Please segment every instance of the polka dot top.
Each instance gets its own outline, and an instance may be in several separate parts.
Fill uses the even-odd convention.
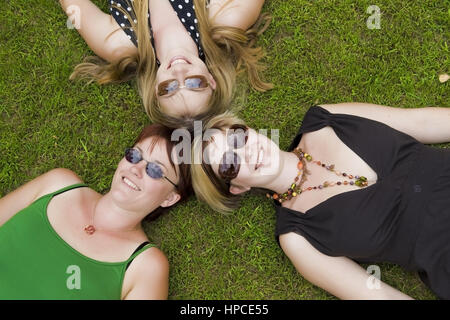
[[[198,28],[198,21],[195,12],[195,7],[192,0],[168,0],[171,4],[178,17],[198,47],[199,57],[203,60],[205,60],[204,54],[200,40],[200,34]],[[135,32],[132,27],[129,19],[133,20],[136,24],[136,16],[131,3],[135,0],[109,0],[109,8],[111,16],[114,18],[137,48],[138,42]],[[150,15],[148,13],[150,32],[152,32],[150,20]],[[152,44],[154,47],[153,37],[151,37]]]

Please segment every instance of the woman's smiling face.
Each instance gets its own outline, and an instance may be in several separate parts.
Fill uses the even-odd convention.
[[[228,169],[227,173],[238,171],[236,176],[232,178],[230,182],[231,186],[230,190],[233,194],[233,186],[238,187],[242,187],[247,190],[253,187],[265,187],[278,173],[280,165],[279,154],[279,148],[273,141],[263,134],[259,133],[252,129],[248,129],[245,133],[242,129],[229,129],[224,132],[212,129],[211,132],[208,146],[204,149],[205,160],[212,168],[214,173],[219,179],[223,179],[223,172]]]
[[[186,57],[184,56],[175,56],[166,61],[161,61],[161,65],[158,69],[156,77],[156,89],[158,101],[163,111],[170,116],[175,117],[179,117],[183,115],[194,116],[199,114],[205,112],[214,89],[216,88],[216,84],[205,63],[200,58],[193,56]],[[161,84],[170,80],[176,80],[179,86],[190,86],[184,81],[188,77],[194,76],[201,76],[203,80],[201,85],[203,88],[192,90],[185,88],[180,88],[172,94],[161,95]]]
[[[164,178],[156,179],[149,176],[146,171],[147,163],[150,162],[156,163],[162,170],[163,174],[174,183],[177,184],[179,177],[177,166],[173,167],[170,162],[166,147],[166,142],[162,139],[156,142],[154,141],[155,137],[149,137],[137,143],[134,147],[139,150],[143,159],[145,159],[134,164],[130,162],[124,157],[119,163],[112,181],[111,189],[111,193],[118,204],[125,209],[132,211],[138,211],[151,212],[159,206],[170,206],[177,202],[179,198],[176,188],[168,181]],[[175,195],[175,202],[165,200]]]

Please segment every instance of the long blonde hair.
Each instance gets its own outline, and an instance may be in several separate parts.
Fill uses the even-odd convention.
[[[195,136],[192,143],[191,156],[191,173],[192,185],[197,198],[202,201],[206,202],[210,207],[217,211],[224,213],[232,211],[238,204],[239,196],[231,194],[229,190],[230,185],[223,180],[218,178],[214,172],[210,164],[206,163],[204,158],[206,149],[211,140],[204,141],[203,136]],[[235,116],[231,111],[227,111],[212,118],[203,125],[202,132],[208,130],[217,129],[224,133],[234,124],[238,124],[245,125],[244,121]]]
[[[259,91],[263,91],[273,88],[272,84],[264,82],[260,77],[260,73],[264,68],[260,61],[265,55],[260,47],[255,47],[257,37],[266,30],[271,20],[271,16],[267,13],[261,14],[256,23],[246,31],[233,27],[215,26],[214,21],[210,21],[206,5],[206,0],[194,0],[202,46],[206,57],[206,64],[217,85],[208,102],[207,111],[194,117],[188,115],[182,118],[173,117],[165,114],[158,102],[155,88],[157,67],[155,51],[151,43],[148,21],[148,0],[137,0],[133,1],[125,0],[134,8],[136,23],[122,7],[113,6],[127,16],[132,28],[136,31],[137,39],[139,43],[136,54],[126,56],[116,61],[107,62],[98,57],[87,57],[84,62],[77,66],[69,79],[83,79],[101,84],[125,82],[137,77],[137,85],[145,110],[152,121],[161,123],[172,128],[189,125],[195,119],[209,119],[215,115],[223,112],[229,108],[234,94],[236,75],[246,70],[249,82],[253,88]]]

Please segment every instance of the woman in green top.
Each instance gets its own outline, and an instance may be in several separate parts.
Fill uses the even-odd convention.
[[[161,125],[154,124],[145,128],[136,140],[134,147],[126,150],[125,156],[119,163],[112,180],[110,191],[103,195],[87,187],[76,174],[66,169],[54,169],[36,178],[0,199],[0,299],[166,299],[168,295],[168,262],[162,251],[150,244],[141,224],[144,218],[154,219],[164,209],[186,198],[190,192],[190,179],[189,168],[184,164],[177,165],[173,163],[174,144],[171,140],[171,130]]]

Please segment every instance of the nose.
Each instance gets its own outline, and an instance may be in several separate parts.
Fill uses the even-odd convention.
[[[146,167],[146,162],[142,160],[140,162],[131,165],[130,172],[138,178],[142,178],[143,175]]]
[[[173,77],[174,77],[178,80],[182,82],[183,82],[185,76],[190,69],[190,65],[188,64],[181,63],[175,65],[170,68]]]
[[[249,129],[248,133],[248,137],[247,142],[244,147],[245,151],[245,160],[248,165],[253,165],[256,163],[258,152],[258,141],[256,135],[254,135]]]

